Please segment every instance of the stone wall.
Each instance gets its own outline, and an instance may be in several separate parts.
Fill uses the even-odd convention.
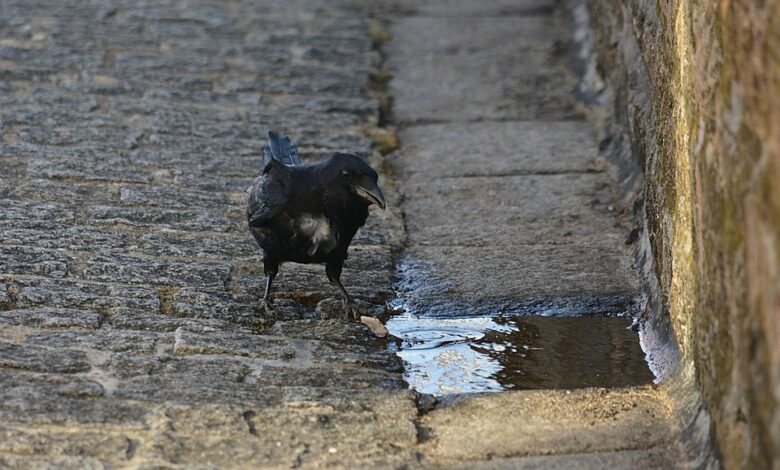
[[[711,416],[713,433],[723,465],[727,468],[776,468],[780,463],[780,293],[780,143],[780,2],[743,0],[624,0],[618,1],[588,0],[601,75],[607,78],[610,107],[602,148],[623,184],[625,209],[642,227],[637,253],[642,260],[642,246],[647,248],[648,287],[657,284],[646,319],[652,327],[647,335],[657,342],[669,341],[678,347],[682,373],[692,372]]]

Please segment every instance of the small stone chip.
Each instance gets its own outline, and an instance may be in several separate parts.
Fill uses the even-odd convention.
[[[380,322],[377,318],[368,316],[361,316],[360,319],[361,323],[369,327],[377,337],[382,338],[387,336],[388,332],[384,325]]]

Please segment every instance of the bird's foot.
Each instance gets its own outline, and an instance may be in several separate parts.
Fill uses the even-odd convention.
[[[276,318],[277,313],[272,301],[273,300],[267,299],[263,299],[262,302],[263,308],[266,315],[271,318]]]
[[[349,299],[347,300],[343,300],[343,307],[345,314],[345,319],[348,321],[359,321],[360,313],[358,306],[353,300]]]

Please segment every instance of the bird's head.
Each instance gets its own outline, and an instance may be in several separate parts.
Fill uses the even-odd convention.
[[[384,210],[386,206],[384,196],[378,185],[378,176],[375,170],[357,155],[344,153],[335,153],[322,165],[322,173],[325,184],[330,188],[339,190],[344,194],[362,199],[371,204],[375,204]]]

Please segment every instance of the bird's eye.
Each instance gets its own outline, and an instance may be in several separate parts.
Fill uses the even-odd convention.
[[[341,177],[345,179],[348,179],[352,177],[352,173],[350,170],[346,169],[345,169],[341,171]]]

